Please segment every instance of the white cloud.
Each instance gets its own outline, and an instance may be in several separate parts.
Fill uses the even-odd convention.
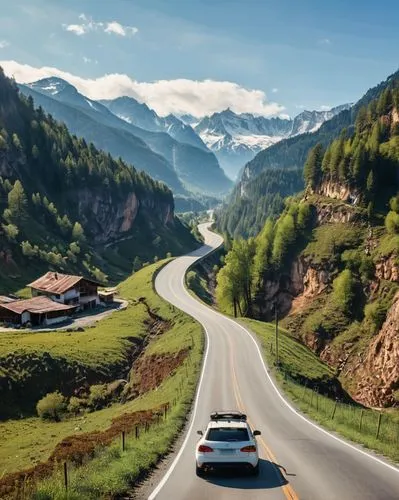
[[[81,36],[91,32],[101,31],[110,34],[114,34],[119,36],[128,37],[134,36],[138,32],[138,28],[130,26],[125,26],[121,24],[116,21],[104,22],[98,22],[94,21],[91,17],[88,17],[83,13],[78,16],[82,23],[78,24],[63,24],[62,26],[65,31],[71,32],[78,36]]]
[[[106,27],[104,31],[109,34],[113,33],[120,36],[131,36],[135,35],[138,31],[137,27],[123,26],[119,23],[115,21],[111,22],[107,23]]]
[[[11,44],[9,42],[5,40],[1,40],[0,43],[0,49],[2,49],[7,47]]]
[[[330,39],[328,38],[325,38],[318,40],[318,44],[321,45],[331,45],[332,43]]]
[[[280,90],[278,88],[272,88],[272,93],[276,93]]]
[[[245,88],[233,82],[208,80],[198,81],[185,79],[167,80],[162,80],[151,82],[139,82],[124,74],[109,74],[93,79],[86,79],[52,67],[45,67],[37,68],[14,61],[0,61],[0,65],[4,68],[6,74],[15,78],[17,82],[26,83],[50,76],[57,76],[66,80],[76,87],[81,93],[92,99],[110,99],[122,96],[131,96],[147,104],[162,116],[172,113],[179,114],[191,114],[197,117],[211,114],[229,107],[238,114],[247,112],[265,116],[280,115],[285,108],[277,103],[267,101],[266,94],[261,90]]]
[[[331,106],[327,105],[321,105],[319,108],[320,111],[329,111],[331,110]]]
[[[87,32],[84,26],[85,25],[70,24],[72,25],[66,25],[64,26],[65,30],[73,33],[79,36],[82,35],[83,35]]]

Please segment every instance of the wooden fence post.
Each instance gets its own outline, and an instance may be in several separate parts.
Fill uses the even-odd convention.
[[[302,396],[302,401],[304,398],[306,393],[307,385],[306,381],[305,380],[304,390]]]
[[[338,402],[336,400],[334,406],[331,417],[332,421],[334,419],[337,406]]]
[[[362,423],[364,411],[365,410],[361,409],[360,418],[359,425],[359,429],[361,432],[362,428]]]
[[[376,433],[376,439],[379,439],[380,428],[381,424],[382,417],[382,413],[380,413],[378,419],[378,421]]]
[[[138,439],[139,437],[139,428],[136,424],[135,431],[135,438]]]
[[[122,451],[125,451],[125,431],[122,431]]]
[[[65,491],[68,491],[68,473],[67,462],[65,461],[63,465],[64,475],[64,481]]]

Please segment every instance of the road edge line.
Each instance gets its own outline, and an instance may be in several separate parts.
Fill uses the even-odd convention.
[[[186,446],[192,431],[197,411],[198,403],[208,357],[210,344],[210,337],[205,326],[201,325],[205,332],[206,340],[206,348],[203,360],[200,378],[198,384],[195,398],[192,412],[191,413],[191,421],[186,433],[184,440],[175,458],[165,474],[152,492],[148,498],[148,500],[154,500],[166,483],[176,466]],[[182,278],[182,284],[185,292],[191,299],[192,297],[188,292],[186,287],[185,278],[187,273],[192,266],[202,259],[208,256],[215,251],[220,248],[223,243],[222,239],[222,243],[217,247],[213,249],[208,253],[203,256],[199,256],[190,266],[188,266]],[[156,279],[154,285],[156,289]],[[164,266],[165,268],[169,263]]]

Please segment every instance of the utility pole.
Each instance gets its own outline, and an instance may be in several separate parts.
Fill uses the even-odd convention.
[[[279,362],[279,354],[278,327],[278,314],[277,301],[274,302],[275,316],[275,335],[276,355],[276,365],[278,368]]]

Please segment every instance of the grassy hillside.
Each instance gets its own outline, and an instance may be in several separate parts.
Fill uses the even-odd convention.
[[[1,358],[3,362],[9,352],[15,349],[24,360],[32,353],[39,359],[46,351],[56,360],[64,359],[70,366],[76,362],[103,374],[109,372],[109,367],[126,359],[126,353],[132,342],[142,347],[133,360],[135,368],[133,382],[140,395],[123,403],[117,400],[109,406],[97,411],[81,413],[77,416],[67,415],[59,422],[48,422],[35,417],[0,422],[0,469],[4,475],[30,467],[48,459],[58,442],[70,435],[86,436],[91,431],[104,432],[118,416],[125,419],[139,411],[152,411],[169,403],[170,409],[167,419],[163,421],[142,440],[136,440],[129,434],[127,438],[127,449],[125,453],[120,452],[120,433],[109,448],[97,450],[94,460],[81,468],[75,468],[74,461],[70,461],[72,484],[69,498],[100,498],[105,494],[125,492],[136,476],[157,460],[160,455],[165,452],[182,424],[195,388],[201,362],[203,339],[201,327],[191,318],[162,301],[153,290],[153,276],[165,263],[161,262],[145,268],[126,280],[119,288],[120,295],[129,300],[129,306],[126,311],[121,311],[84,332],[28,334],[7,337],[8,347],[5,342],[1,344]],[[40,486],[40,491],[51,491],[52,499],[62,488],[62,481],[56,477]],[[22,382],[27,375],[21,372],[15,374],[17,384]],[[151,452],[144,452],[144,443],[152,440]],[[150,372],[159,373],[155,382],[149,380]],[[172,359],[179,359],[174,369],[170,368]],[[126,377],[132,365],[128,365],[126,372],[119,374]],[[148,365],[152,366],[150,370],[140,370]],[[169,367],[165,371],[165,360]]]
[[[129,301],[129,307],[125,310],[115,312],[111,316],[80,332],[76,331],[71,332],[61,331],[36,333],[19,331],[15,332],[3,332],[0,336],[0,390],[3,400],[9,402],[8,412],[23,411],[28,413],[33,410],[36,403],[44,394],[59,389],[69,395],[79,386],[79,380],[83,377],[94,383],[125,377],[130,368],[131,363],[151,334],[151,327],[148,323],[148,308],[161,317],[170,315],[169,307],[159,300],[152,288],[152,274],[161,264],[157,263],[140,271],[120,285],[119,290],[120,295]],[[176,329],[181,332],[184,328],[184,323]]]

